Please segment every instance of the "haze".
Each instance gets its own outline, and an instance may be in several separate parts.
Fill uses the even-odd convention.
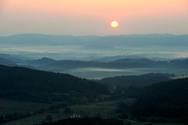
[[[187,23],[188,17],[188,4],[187,0],[130,0],[89,0],[47,0],[0,0],[0,34],[3,35],[11,34],[28,33],[38,33],[68,35],[109,35],[132,34],[140,34],[163,33],[184,34],[188,34],[188,27]],[[118,30],[113,30],[109,25],[112,20],[117,20],[121,26]]]

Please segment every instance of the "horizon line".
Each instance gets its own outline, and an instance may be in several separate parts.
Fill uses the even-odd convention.
[[[64,37],[62,36],[67,37],[113,37],[128,36],[145,36],[158,35],[158,36],[160,35],[165,36],[163,35],[174,36],[187,36],[188,34],[171,33],[142,33],[144,34],[140,33],[130,34],[126,34],[112,35],[114,34],[110,35],[79,35],[63,34],[58,34],[42,33],[16,33],[14,34],[10,34],[4,35],[0,34],[0,37],[9,37],[18,36],[31,35],[46,36],[53,36],[62,37],[60,36]]]

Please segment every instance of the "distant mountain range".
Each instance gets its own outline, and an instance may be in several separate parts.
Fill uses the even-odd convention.
[[[16,66],[16,63],[12,62],[12,61],[5,58],[1,58],[0,56],[0,65],[15,66]]]
[[[110,36],[63,36],[53,35],[35,34],[22,34],[18,35],[6,36],[1,36],[0,39],[1,44],[5,44],[3,43],[10,44],[36,44],[52,44],[50,45],[57,44],[62,44],[60,45],[66,44],[73,45],[71,44],[78,45],[80,44],[92,47],[105,47],[121,45],[133,46],[146,45],[162,45],[166,46],[183,45],[188,45],[187,41],[188,37],[188,35],[179,35],[163,34],[159,34],[139,35],[130,35]]]
[[[188,68],[188,58],[177,59],[169,60],[157,60],[145,58],[123,58],[111,61],[91,61],[71,60],[57,60],[45,57],[40,59],[30,60],[32,59],[22,58],[18,58],[20,57],[7,55],[7,58],[5,55],[1,56],[0,54],[0,64],[11,66],[15,66],[15,65],[27,67],[35,69],[39,69],[41,70],[54,72],[74,74],[76,72],[74,71],[90,68],[96,69],[94,68],[103,69],[112,69],[123,70],[123,69],[132,71],[131,70],[131,69],[135,70],[137,69],[141,69],[141,74],[152,73],[161,73],[180,74],[180,75],[188,73],[188,70],[186,73],[185,69]],[[83,77],[78,74],[77,72],[76,76]],[[144,69],[149,71],[144,72]],[[87,74],[87,71],[85,71],[85,74]],[[122,75],[124,74],[119,74]],[[118,75],[113,75],[116,76]]]
[[[33,34],[19,34],[21,35],[4,36],[0,36],[0,52],[3,53],[19,54],[24,55],[35,58],[47,57],[66,60],[86,60],[107,61],[105,60],[111,61],[116,60],[120,58],[125,55],[127,57],[148,57],[167,58],[186,57],[188,48],[188,44],[187,39],[188,39],[188,35],[181,35],[159,34],[137,35],[131,35],[109,36],[61,36],[55,35]],[[110,56],[114,57],[113,60]]]
[[[28,58],[20,56],[19,55],[5,54],[0,54],[0,64],[7,65],[16,65],[20,63],[23,63],[25,59],[26,60]]]
[[[89,67],[108,68],[147,68],[152,68],[167,67],[176,68],[174,67],[180,68],[184,68],[188,67],[188,59],[176,59],[172,60],[160,61],[144,58],[130,58],[120,59],[113,61],[106,62],[88,61],[70,60],[56,60],[48,58],[40,58],[42,59],[28,61],[27,60],[26,65],[32,66],[40,68],[48,69],[49,68],[60,69],[64,70],[65,69],[69,69],[80,68]]]

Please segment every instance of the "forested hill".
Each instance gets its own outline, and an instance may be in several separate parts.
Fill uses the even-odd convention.
[[[114,86],[122,88],[136,87],[141,88],[157,83],[167,81],[171,79],[174,75],[170,74],[158,73],[150,73],[148,74],[140,75],[124,76],[120,76],[108,78],[105,78],[101,80],[98,80],[98,82],[102,83],[107,85]]]
[[[140,98],[136,101],[138,102],[133,106],[133,113],[138,116],[146,117],[165,118],[163,117],[168,118],[174,120],[187,120],[188,110],[188,78],[184,79],[172,80],[171,81],[165,82],[160,83],[149,86],[144,89],[142,94],[140,94]]]
[[[82,97],[88,99],[92,99],[90,98],[91,96],[93,100],[94,98],[104,94],[108,91],[106,87],[103,85],[87,80],[78,78],[70,75],[64,74],[47,72],[25,68],[17,67],[12,67],[4,66],[0,65],[0,97],[3,98],[7,98],[23,100],[32,101],[51,101],[58,100],[56,101],[62,100],[79,99],[81,99],[78,97]]]

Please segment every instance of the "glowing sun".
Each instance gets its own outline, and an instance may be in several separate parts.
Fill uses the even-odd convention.
[[[116,21],[112,21],[111,23],[111,27],[114,28],[114,29],[119,27],[119,23]]]

